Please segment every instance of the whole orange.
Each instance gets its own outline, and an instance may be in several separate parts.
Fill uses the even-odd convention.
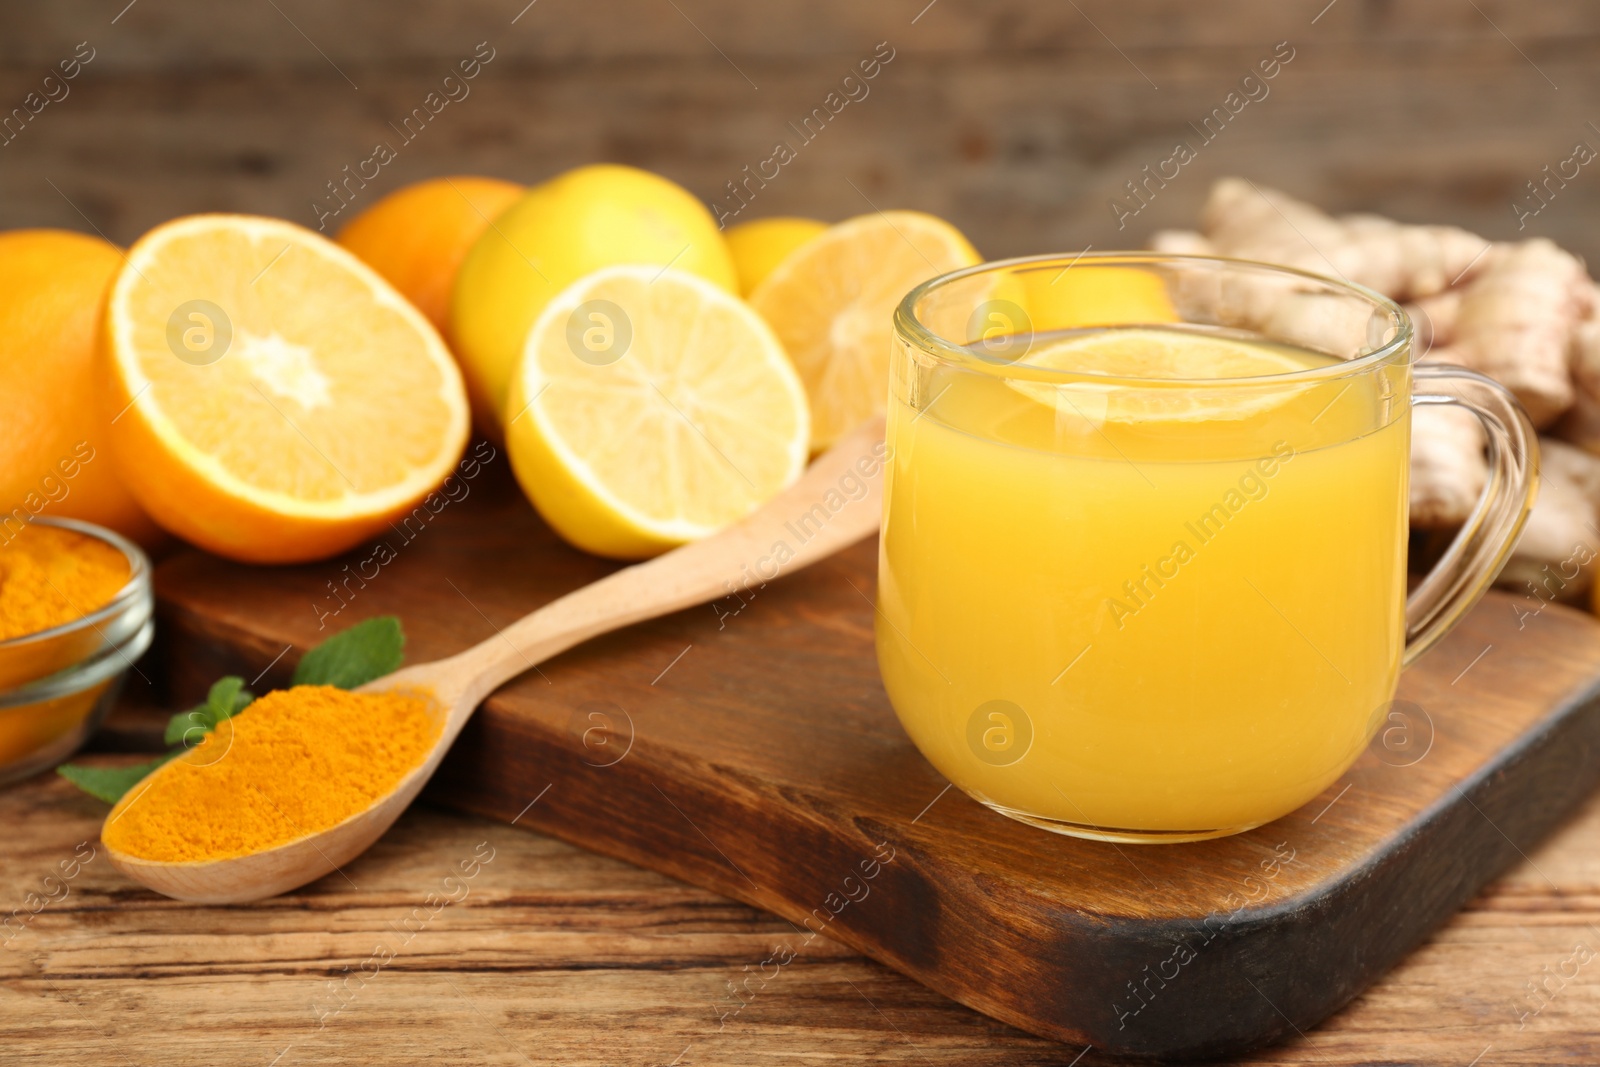
[[[526,192],[523,186],[494,178],[453,176],[414,183],[385,196],[350,221],[336,236],[337,242],[349,249],[397,288],[444,334],[451,291],[458,270],[468,251],[497,215]]]
[[[33,514],[75,518],[105,525],[150,546],[160,538],[157,529],[122,484],[108,452],[108,419],[97,410],[96,364],[97,325],[105,292],[122,263],[122,252],[102,239],[67,231],[41,229],[0,232],[0,394],[6,406],[6,432],[0,435],[0,540]]]

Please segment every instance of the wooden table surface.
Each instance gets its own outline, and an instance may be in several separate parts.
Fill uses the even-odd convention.
[[[298,893],[248,907],[195,907],[158,897],[120,876],[106,862],[96,835],[106,807],[49,775],[0,791],[0,890],[8,915],[0,968],[0,1063],[157,1065],[294,1064],[825,1064],[837,1062],[1090,1066],[1107,1060],[1026,1035],[955,1004],[823,938],[767,980],[738,1015],[719,1022],[730,983],[743,983],[792,927],[772,915],[524,830],[419,804],[359,861]],[[1546,844],[1492,885],[1407,961],[1316,1031],[1248,1059],[1249,1064],[1411,1064],[1489,1067],[1600,1061],[1600,800],[1596,798]],[[446,883],[464,860],[475,876]]]

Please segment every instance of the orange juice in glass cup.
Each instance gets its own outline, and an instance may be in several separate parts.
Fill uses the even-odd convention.
[[[896,311],[879,584],[878,659],[890,700],[913,742],[951,782],[1004,815],[1076,837],[1134,842],[1197,840],[1240,832],[1283,816],[1319,794],[1352,763],[1382,721],[1402,667],[1435,643],[1485,591],[1524,523],[1534,490],[1537,440],[1522,411],[1503,387],[1464,368],[1413,364],[1411,324],[1396,305],[1372,291],[1288,269],[1203,257],[1110,253],[987,264],[934,279],[910,293]],[[1450,403],[1473,410],[1488,430],[1493,478],[1464,534],[1408,599],[1406,568],[1410,413],[1413,405]],[[1052,288],[1070,271],[1094,272],[1096,289],[1144,295],[1088,309]]]

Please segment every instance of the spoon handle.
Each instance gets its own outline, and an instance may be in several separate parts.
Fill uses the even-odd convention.
[[[881,520],[883,471],[887,458],[883,418],[875,418],[848,434],[814,462],[793,485],[742,520],[702,540],[687,544],[648,561],[630,566],[557,599],[454,658],[450,665],[469,695],[468,709],[511,677],[594,636],[695,605],[742,593],[755,586],[816,562],[876,531]]]

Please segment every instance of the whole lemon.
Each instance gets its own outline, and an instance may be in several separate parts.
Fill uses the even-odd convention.
[[[1142,323],[1166,323],[1179,321],[1162,278],[1151,270],[1128,266],[1075,265],[1028,271],[1020,275],[1033,331],[1040,331]]]
[[[671,265],[737,294],[737,278],[730,252],[708,209],[687,190],[660,176],[622,165],[598,164],[571,170],[535,187],[503,213],[474,244],[457,275],[451,303],[450,328],[476,410],[503,423],[510,383],[530,327],[548,302],[573,281],[603,267],[626,264]]]
[[[526,188],[516,183],[485,177],[456,176],[436,178],[414,183],[386,195],[361,212],[339,231],[336,240],[384,276],[443,332],[446,328],[450,296],[457,271],[471,247],[503,210],[522,196]]]
[[[0,376],[0,393],[8,402],[7,430],[0,438],[0,542],[33,515],[75,518],[104,525],[151,546],[160,539],[159,532],[118,478],[107,446],[109,421],[121,413],[98,411],[96,367],[97,326],[104,294],[123,263],[122,252],[105,240],[68,231],[37,229],[0,233]]]
[[[726,233],[726,240],[735,263],[742,295],[747,296],[794,250],[827,229],[827,224],[816,220],[798,217],[777,216],[753,220],[733,226]]]

